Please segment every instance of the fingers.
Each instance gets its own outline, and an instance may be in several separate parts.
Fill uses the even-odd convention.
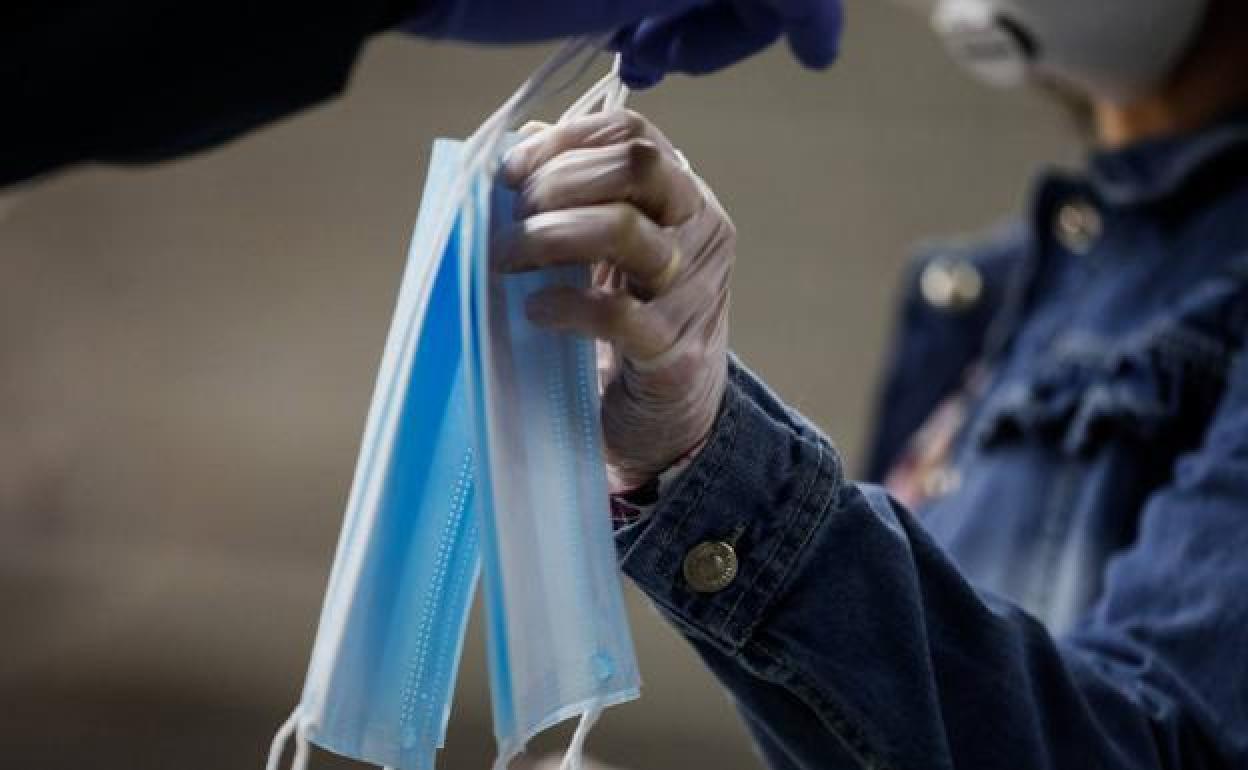
[[[525,219],[506,233],[498,247],[502,255],[495,265],[505,272],[527,271],[554,265],[608,263],[625,275],[634,295],[644,300],[658,296],[677,278],[680,261],[670,229],[686,222],[706,206],[701,188],[678,153],[650,123],[635,112],[620,111],[588,116],[535,133],[515,148],[504,161],[504,177],[520,189],[516,214]]]
[[[696,213],[701,203],[700,192],[694,181],[674,152],[663,152],[651,138],[633,138],[609,146],[568,149],[540,166],[523,181],[517,203],[517,216],[611,202],[629,202],[663,227],[680,224]]]
[[[528,138],[540,133],[550,128],[551,124],[541,121],[532,120],[527,122],[517,130],[517,134],[524,138]]]
[[[778,15],[765,3],[737,3],[719,2],[699,6],[669,17],[640,25],[634,35],[626,52],[632,68],[650,71],[703,74],[719,70],[756,53],[775,41],[782,31]]]
[[[572,208],[537,214],[518,224],[506,238],[498,268],[504,272],[520,272],[555,265],[609,263],[627,275],[634,292],[643,299],[657,295],[674,279],[679,260],[672,236],[627,202]]]
[[[558,286],[534,293],[526,302],[526,314],[532,322],[549,329],[570,332],[611,342],[627,358],[642,362],[659,357],[672,345],[672,335],[661,315],[647,312],[644,303],[625,291],[600,288],[581,288]]]
[[[517,187],[536,170],[556,156],[570,149],[610,146],[634,139],[648,139],[665,152],[671,150],[671,145],[663,135],[644,117],[630,110],[616,110],[585,115],[529,136],[510,150],[504,158],[502,172],[504,181],[510,186]]]
[[[843,23],[843,10],[839,0],[779,0],[775,3],[784,21],[789,44],[795,56],[804,66],[814,69],[823,69],[831,65],[838,55]]]
[[[756,53],[773,43],[782,33],[786,35],[794,55],[804,66],[815,69],[827,68],[837,56],[843,24],[842,0],[722,0],[693,6],[662,16],[651,17],[618,33],[613,45],[622,53],[622,74],[630,84],[648,88],[670,72],[702,74],[719,70]]]

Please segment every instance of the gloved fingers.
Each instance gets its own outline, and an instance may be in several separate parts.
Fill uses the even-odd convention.
[[[641,82],[669,72],[703,74],[719,70],[750,56],[765,48],[778,38],[783,30],[781,18],[775,11],[761,2],[739,3],[721,1],[657,19],[648,19],[639,24],[628,40],[620,41],[623,75],[642,74]]]
[[[615,32],[610,44],[612,49],[621,55],[619,73],[621,80],[632,90],[643,90],[654,86],[663,79],[665,72],[639,59],[633,49],[633,41],[644,21],[624,26]]]
[[[697,0],[532,0],[525,2],[486,0],[457,1],[440,0],[422,4],[425,10],[402,23],[399,27],[409,33],[428,37],[496,44],[552,40],[574,36],[603,34],[650,15],[667,12]]]
[[[524,180],[517,201],[517,214],[521,216],[567,208],[619,201],[630,202],[661,226],[674,226],[685,222],[702,207],[700,190],[675,151],[665,152],[650,138],[633,138],[610,146],[569,149],[552,158]]]
[[[552,124],[542,121],[530,120],[518,129],[516,133],[522,137],[527,138],[542,132],[550,128]]]
[[[773,0],[782,19],[790,46],[798,60],[807,67],[814,69],[825,69],[837,58],[843,25],[843,11],[840,0]]]
[[[627,284],[639,299],[650,299],[665,290],[676,277],[682,261],[671,232],[660,227],[630,204],[619,202],[593,206],[570,208],[536,214],[518,224],[505,238],[497,268],[503,272],[522,272],[556,265],[608,263],[627,277]]]
[[[626,291],[595,287],[585,288],[558,286],[536,292],[526,301],[525,314],[534,323],[548,329],[571,332],[611,343],[621,355],[630,360],[645,361],[655,359],[673,346],[673,334],[663,316],[648,311],[644,303]]]
[[[665,151],[672,151],[671,144],[646,118],[630,110],[613,110],[585,115],[534,133],[516,145],[504,156],[501,169],[503,181],[510,187],[517,188],[535,171],[559,154],[571,149],[610,146],[634,139],[649,139]]]

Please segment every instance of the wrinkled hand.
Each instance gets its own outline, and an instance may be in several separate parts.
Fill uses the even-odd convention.
[[[619,32],[614,42],[623,59],[621,74],[627,85],[638,88],[652,86],[669,73],[704,74],[727,67],[768,47],[782,36],[786,37],[795,56],[806,68],[821,69],[828,67],[836,58],[843,26],[842,0],[716,0],[708,3],[666,9],[662,15],[652,16]]]
[[[618,483],[629,489],[645,483],[703,442],[714,422],[725,390],[730,275],[735,257],[735,228],[714,196],[662,134],[642,116],[625,110],[587,116],[538,131],[513,149],[504,160],[503,179],[518,191],[517,224],[507,240],[497,268],[510,273],[572,263],[594,265],[591,288],[555,287],[530,296],[525,312],[535,324],[597,338],[609,354],[603,375],[603,422],[608,464]]]

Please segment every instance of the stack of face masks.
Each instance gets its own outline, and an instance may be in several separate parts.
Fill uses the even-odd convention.
[[[509,130],[532,103],[556,90],[571,70],[578,77],[599,49],[593,40],[566,45],[466,142],[436,141],[409,257],[373,400],[301,701],[274,740],[267,768],[276,770],[286,743],[295,738],[294,767],[306,766],[309,742],[345,756],[401,770],[431,770],[445,736],[453,687],[478,574],[483,574],[490,681],[500,770],[540,730],[578,714],[582,719],[563,766],[577,769],[585,734],[603,707],[637,697],[639,681],[616,570],[601,444],[594,346],[591,341],[540,330],[523,316],[524,299],[549,284],[586,284],[589,270],[575,266],[506,277],[489,270],[490,237],[512,220],[512,193],[493,182]],[[613,74],[589,90],[563,117],[621,106],[626,91]]]

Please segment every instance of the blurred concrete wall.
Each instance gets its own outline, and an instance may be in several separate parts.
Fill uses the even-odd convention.
[[[0,707],[0,766],[28,768],[255,768],[268,737],[298,691],[432,137],[471,130],[543,55],[543,50],[482,51],[388,38],[370,47],[347,97],[230,146],[177,164],[137,170],[79,170],[29,189],[0,222]],[[1059,115],[1037,99],[986,92],[952,69],[921,21],[883,2],[855,2],[843,62],[830,74],[801,73],[782,49],[712,79],[674,79],[633,102],[663,127],[720,195],[741,229],[733,332],[735,348],[854,457],[859,446],[899,271],[911,244],[922,236],[980,229],[1018,206],[1037,162],[1074,156]],[[633,595],[634,628],[646,682],[644,701],[609,713],[590,741],[594,752],[629,768],[756,767],[729,703],[674,634]],[[481,768],[492,752],[482,657],[475,626],[444,767]]]

